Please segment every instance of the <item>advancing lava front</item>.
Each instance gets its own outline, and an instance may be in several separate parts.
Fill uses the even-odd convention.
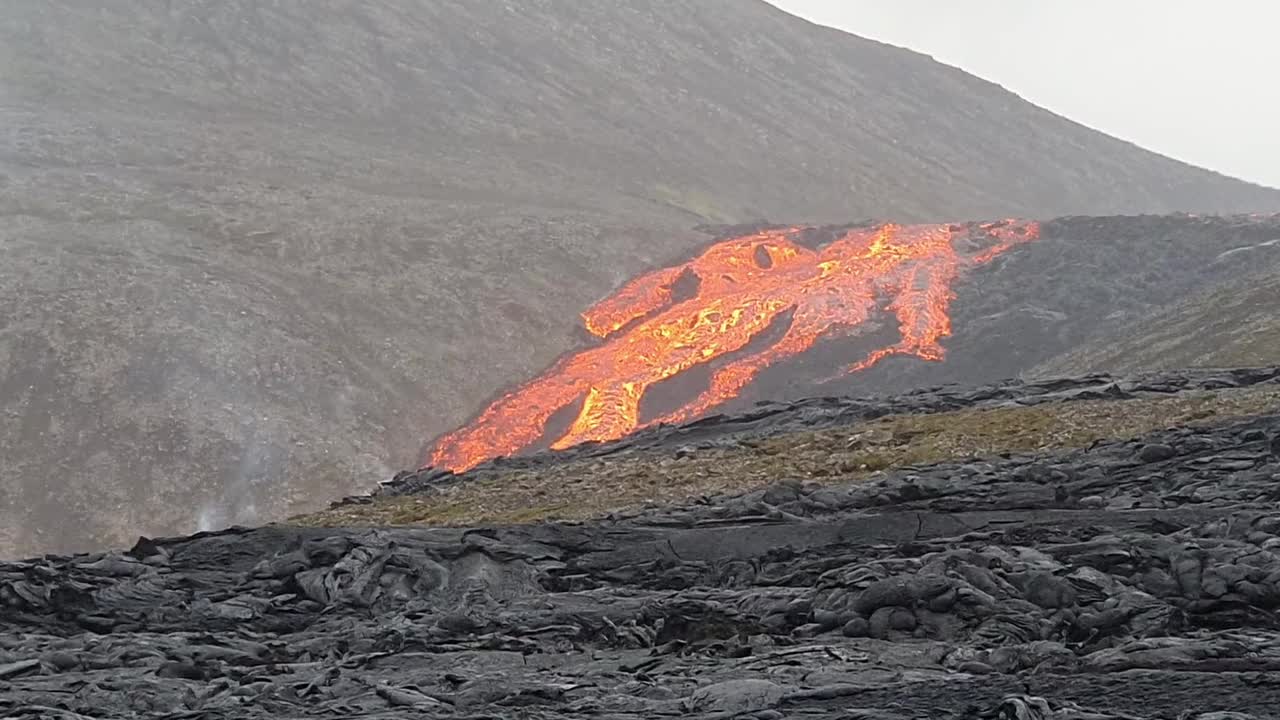
[[[426,464],[460,472],[494,457],[513,455],[541,441],[552,415],[578,401],[582,407],[568,431],[551,443],[560,450],[583,442],[616,440],[646,425],[689,421],[737,395],[766,367],[807,350],[826,335],[854,330],[882,307],[898,317],[900,340],[838,370],[855,373],[894,353],[939,361],[945,353],[939,341],[950,334],[949,308],[954,280],[964,272],[1040,235],[1038,223],[1009,220],[979,225],[887,225],[852,230],[817,251],[796,242],[805,227],[768,230],[718,242],[688,262],[639,276],[582,314],[584,327],[603,342],[565,355],[541,375],[503,394],[467,425],[436,440]],[[641,422],[640,401],[651,386],[700,365],[713,363],[708,387],[672,412]],[[780,339],[763,349],[743,354],[742,350],[784,313],[791,313],[790,325]],[[692,277],[697,283],[693,292],[677,292],[677,285]]]

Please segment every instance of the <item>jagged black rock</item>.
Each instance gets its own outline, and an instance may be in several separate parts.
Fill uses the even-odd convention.
[[[872,481],[840,486],[785,481],[756,492],[610,520],[498,528],[242,528],[175,539],[141,539],[131,551],[0,563],[0,711],[11,717],[406,717],[1029,718],[1271,718],[1280,703],[1280,463],[1271,450],[1280,415],[1267,414],[1216,424],[1170,429],[1063,453],[1015,454],[897,470]],[[1132,396],[1277,381],[1280,369],[1207,371],[923,391],[891,402],[910,410]],[[709,420],[689,428],[656,430],[633,441],[641,443],[717,442],[746,433],[847,422],[879,411],[881,400],[825,401],[762,407],[753,419]],[[550,454],[521,462],[555,463]]]

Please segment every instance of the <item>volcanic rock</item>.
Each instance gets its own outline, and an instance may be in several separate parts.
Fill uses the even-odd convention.
[[[1167,460],[1177,455],[1176,450],[1168,445],[1160,444],[1146,445],[1139,452],[1139,458],[1146,463],[1152,463]]]
[[[1280,514],[1275,513],[1277,462],[1264,439],[1280,431],[1280,415],[1263,414],[1163,429],[1064,452],[1023,453],[889,470],[876,480],[788,483],[747,495],[724,496],[602,520],[517,526],[344,528],[275,526],[141,540],[131,551],[0,562],[0,714],[15,717],[119,716],[212,718],[323,717],[659,717],[1228,718],[1273,719],[1280,702]],[[979,389],[954,388],[913,396],[921,406],[992,402],[1081,402],[1072,391],[1105,382],[1139,394],[1175,381],[1169,375]],[[697,442],[767,433],[790,424],[838,423],[841,412],[866,412],[875,402],[775,405],[764,414],[699,425]],[[1049,480],[1105,499],[1102,509],[1043,503]],[[690,442],[685,433],[666,428],[635,440],[667,453]],[[1215,371],[1236,384],[1275,383],[1280,370]],[[1175,384],[1187,391],[1211,382],[1209,374],[1183,373]],[[1144,447],[1172,447],[1174,455],[1135,463]],[[529,459],[530,467],[549,469],[572,453]],[[907,480],[930,493],[890,493]],[[787,512],[761,515],[764,497]],[[383,492],[409,493],[410,476]],[[1256,464],[1254,473],[1233,469],[1243,459]]]

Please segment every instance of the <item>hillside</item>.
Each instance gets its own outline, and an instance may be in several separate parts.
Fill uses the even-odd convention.
[[[1280,518],[1277,501],[1280,366],[1266,368],[1081,377],[924,391],[904,396],[782,403],[688,428],[650,431],[608,448],[587,448],[487,468],[449,482],[428,475],[404,476],[378,494],[293,523],[137,541],[129,550],[0,563],[0,711],[12,717],[368,718],[763,718],[802,717],[975,720],[1273,720],[1280,705]],[[480,520],[451,517],[461,527],[363,526],[391,508],[434,524],[459,499]],[[580,520],[517,525],[505,504],[525,504],[524,521],[557,514]],[[539,508],[565,490],[595,507]]]
[[[258,521],[312,508],[415,462],[426,439],[461,422],[496,389],[538,371],[577,340],[569,319],[632,275],[687,252],[709,239],[689,229],[697,224],[757,221],[843,222],[852,218],[951,219],[1078,214],[1279,209],[1280,194],[1171,161],[1052,115],[988,83],[915,54],[806,23],[760,2],[665,0],[494,3],[193,0],[116,3],[13,1],[0,18],[0,556],[128,542],[135,536]]]
[[[1177,367],[1221,367],[1265,364],[1280,356],[1280,325],[1275,310],[1280,306],[1280,278],[1276,273],[1280,252],[1271,245],[1260,245],[1235,251],[1261,269],[1224,280],[1134,321],[1109,326],[1081,346],[1034,367],[1029,373],[1042,376],[1069,373],[1084,367],[1124,372],[1136,369],[1167,369]],[[1273,243],[1280,244],[1279,231]]]

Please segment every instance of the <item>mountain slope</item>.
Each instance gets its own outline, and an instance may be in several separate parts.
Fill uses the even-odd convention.
[[[1262,269],[1217,284],[1133,321],[1103,330],[1081,346],[1038,365],[1028,372],[1042,376],[1068,373],[1077,368],[1130,371],[1136,368],[1160,369],[1194,367],[1261,366],[1280,358],[1280,324],[1276,317],[1276,308],[1280,306],[1280,254],[1273,252],[1253,255],[1253,261]]]
[[[423,440],[460,422],[496,388],[537,371],[575,341],[569,318],[629,276],[702,243],[693,224],[755,220],[840,221],[867,215],[905,219],[1280,208],[1280,193],[1176,163],[1056,117],[994,86],[922,56],[812,25],[759,2],[673,0],[504,3],[152,0],[121,4],[16,0],[0,16],[0,485],[0,553],[59,549],[302,511],[416,460]]]
[[[94,3],[47,4],[24,0],[6,14],[5,35],[9,81],[20,106],[35,114],[93,108],[80,124],[113,110],[135,120],[117,131],[137,136],[143,119],[162,146],[152,148],[152,161],[196,151],[162,147],[175,133],[226,160],[249,164],[277,130],[298,137],[277,152],[299,156],[303,140],[345,138],[383,184],[427,176],[491,196],[538,196],[615,208],[615,194],[738,219],[787,215],[818,221],[885,212],[907,219],[1186,210],[1260,210],[1280,203],[1277,193],[1186,166],[1094,132],[1030,105],[998,87],[910,52],[809,24],[760,2],[665,0],[577,3],[572,10],[551,1],[496,5],[387,0],[362,5],[336,0],[266,5],[248,0],[145,2],[103,11]],[[95,159],[117,159],[129,148],[95,143]],[[313,147],[311,161],[323,167],[330,149]]]

